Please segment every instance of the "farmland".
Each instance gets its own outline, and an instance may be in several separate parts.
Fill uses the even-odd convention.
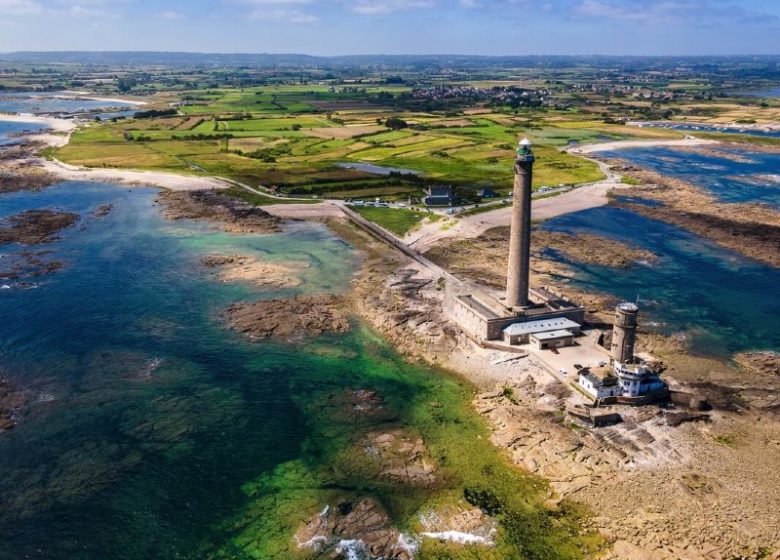
[[[570,143],[653,135],[676,135],[674,131],[641,129],[608,123],[591,114],[575,111],[510,111],[503,108],[415,111],[395,101],[409,88],[398,86],[368,86],[357,89],[293,84],[254,88],[184,91],[172,97],[170,92],[157,100],[159,109],[174,103],[179,115],[154,118],[131,118],[91,122],[77,129],[68,145],[54,152],[54,157],[71,164],[93,167],[116,167],[224,177],[283,195],[300,197],[369,198],[380,196],[389,200],[421,197],[427,185],[453,184],[466,199],[473,199],[477,190],[486,186],[504,194],[511,188],[513,151],[518,137],[527,136],[535,142],[538,160],[533,186],[588,183],[602,178],[596,164],[559,150]],[[404,172],[380,174],[359,169],[355,164],[371,164]],[[395,118],[404,125],[389,126]]]

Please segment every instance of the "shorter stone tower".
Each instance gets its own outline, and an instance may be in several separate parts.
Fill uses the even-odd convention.
[[[638,315],[638,306],[632,303],[621,303],[616,307],[616,311],[611,344],[611,353],[614,360],[620,363],[624,363],[633,361]]]

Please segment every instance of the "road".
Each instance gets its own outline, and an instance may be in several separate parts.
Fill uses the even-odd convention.
[[[556,196],[532,200],[532,219],[539,221],[570,213],[606,205],[608,201],[607,194],[611,189],[625,187],[622,181],[622,176],[612,171],[605,163],[595,160],[605,178],[594,183],[584,185]],[[441,223],[435,222],[409,233],[405,239],[409,246],[422,253],[446,239],[451,238],[465,239],[475,237],[492,228],[510,225],[512,209],[510,205],[495,210],[461,218],[458,222],[447,229],[442,229]]]

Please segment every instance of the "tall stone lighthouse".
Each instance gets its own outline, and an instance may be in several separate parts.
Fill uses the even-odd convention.
[[[532,170],[535,159],[530,141],[525,137],[520,143],[515,156],[513,200],[506,294],[506,307],[513,311],[520,311],[529,306],[529,280],[530,266]]]

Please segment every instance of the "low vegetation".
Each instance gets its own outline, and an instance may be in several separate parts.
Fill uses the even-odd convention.
[[[353,209],[362,216],[384,228],[398,236],[402,237],[407,233],[415,228],[429,215],[424,212],[395,208],[373,207],[356,207]]]

